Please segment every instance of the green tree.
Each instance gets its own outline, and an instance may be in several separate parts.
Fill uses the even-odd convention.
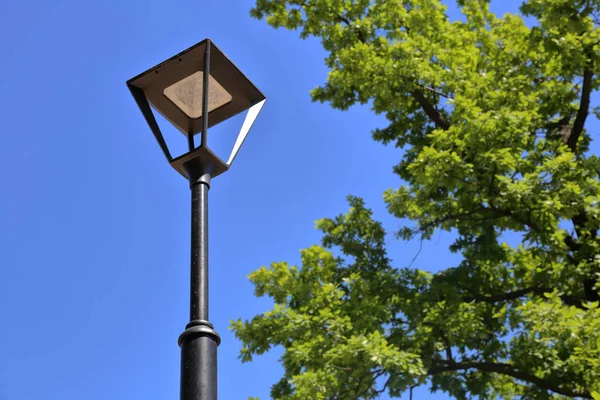
[[[536,19],[531,29],[517,13],[499,17],[490,12],[487,0],[457,0],[464,20],[450,21],[440,0],[258,0],[251,14],[277,27],[299,30],[301,38],[317,36],[328,54],[325,62],[330,70],[327,82],[312,92],[313,99],[343,110],[357,103],[372,105],[373,112],[387,116],[389,127],[373,131],[373,139],[405,149],[395,171],[407,185],[383,194],[391,215],[409,221],[398,233],[399,239],[430,239],[435,230],[452,231],[458,237],[449,249],[462,255],[462,263],[435,274],[394,265],[386,254],[385,232],[359,198],[350,197],[349,213],[316,223],[323,234],[322,245],[303,250],[300,267],[281,262],[257,270],[250,276],[258,296],[271,296],[275,308],[248,321],[234,321],[231,328],[243,344],[241,359],[246,362],[276,346],[283,346],[284,377],[271,388],[273,399],[373,399],[384,392],[393,398],[413,387],[426,384],[459,399],[597,397],[600,390],[600,255],[599,158],[589,152],[590,137],[584,127],[592,110],[590,94],[599,87],[600,2],[596,0],[529,0],[522,5],[521,13]],[[508,233],[521,237],[519,246],[511,246],[502,239]],[[333,256],[336,248],[344,257]]]

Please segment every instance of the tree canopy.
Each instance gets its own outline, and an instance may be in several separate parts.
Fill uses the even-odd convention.
[[[440,0],[257,0],[251,14],[275,27],[298,30],[302,38],[318,37],[327,53],[328,81],[312,92],[313,99],[343,110],[355,104],[369,104],[375,113],[385,115],[390,126],[371,132],[374,140],[404,149],[394,170],[406,184],[383,194],[390,214],[408,222],[397,234],[399,240],[429,240],[437,229],[454,232],[456,239],[449,249],[462,255],[462,261],[436,273],[395,265],[386,253],[386,233],[360,198],[349,196],[350,210],[344,215],[318,221],[317,226],[323,233],[322,244],[303,250],[299,267],[279,261],[250,274],[258,296],[272,297],[274,308],[247,321],[233,321],[231,328],[242,342],[241,360],[248,361],[276,346],[283,347],[284,376],[271,389],[273,399],[374,399],[383,393],[393,398],[416,386],[425,385],[459,399],[539,399],[572,397],[600,398],[600,255],[599,158],[588,150],[592,139],[585,127],[594,112],[590,96],[600,85],[600,3],[596,0],[530,0],[523,3],[519,12],[498,17],[489,10],[489,0],[457,0],[463,18],[452,21]],[[522,238],[517,246],[506,243],[506,233]],[[534,18],[533,27],[524,22],[522,15]]]

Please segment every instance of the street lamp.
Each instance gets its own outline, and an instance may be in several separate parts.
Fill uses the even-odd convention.
[[[208,290],[208,194],[211,180],[229,169],[266,99],[264,95],[240,71],[208,38],[189,48],[128,81],[127,85],[170,165],[189,181],[192,194],[190,310],[190,320],[178,340],[181,351],[180,400],[217,400],[217,348],[221,339],[209,321]],[[208,129],[246,110],[247,114],[227,162],[226,163],[208,148]],[[152,111],[153,107],[187,137],[188,152],[173,159]],[[200,146],[194,144],[194,135],[201,133]]]

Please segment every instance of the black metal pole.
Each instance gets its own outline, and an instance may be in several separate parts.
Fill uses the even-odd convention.
[[[203,182],[199,182],[191,185],[192,201],[192,208],[191,213],[192,217],[191,236],[191,258],[190,303],[190,321],[199,320],[208,321],[209,310],[208,301],[208,234],[208,197],[209,185]]]
[[[217,400],[217,349],[221,339],[208,320],[209,315],[208,310],[208,195],[210,179],[210,174],[204,174],[196,181],[191,184],[192,202],[191,253],[190,310],[190,322],[179,338],[179,344],[181,348],[181,383],[180,400]]]

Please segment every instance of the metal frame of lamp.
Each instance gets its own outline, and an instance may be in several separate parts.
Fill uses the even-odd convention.
[[[208,319],[208,192],[212,179],[228,170],[265,102],[266,98],[256,87],[208,38],[127,81],[127,85],[167,160],[175,170],[188,179],[192,194],[190,320],[178,341],[181,348],[181,400],[217,400],[217,349],[221,339]],[[208,148],[208,129],[246,110],[247,114],[230,155],[226,163]],[[173,159],[151,108],[156,110],[187,137],[188,152]],[[200,145],[196,147],[194,138],[201,133]]]
[[[169,163],[181,174],[188,179],[193,178],[190,173],[198,163],[207,163],[213,165],[214,170],[210,173],[213,178],[228,170],[262,107],[266,98],[256,87],[220,50],[209,38],[200,42],[126,82],[158,143]],[[208,148],[208,129],[246,110],[249,111],[227,162],[223,161]],[[188,152],[176,158],[172,157],[152,111],[152,107],[186,136],[188,140]],[[201,132],[201,142],[197,148],[194,143],[194,136]]]

